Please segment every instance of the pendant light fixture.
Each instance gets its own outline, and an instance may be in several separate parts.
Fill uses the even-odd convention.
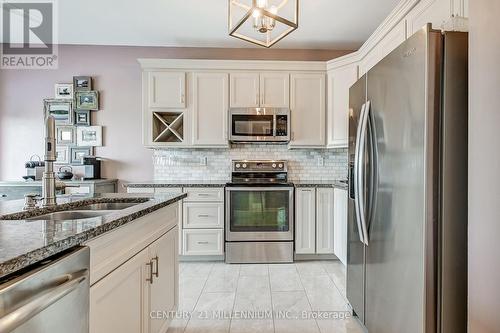
[[[298,28],[298,0],[229,0],[229,13],[228,17],[229,29],[229,35],[261,46],[269,48],[270,47]]]

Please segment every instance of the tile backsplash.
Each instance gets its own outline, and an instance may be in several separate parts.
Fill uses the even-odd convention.
[[[204,180],[221,180],[226,181],[230,180],[231,166],[231,160],[240,159],[247,159],[251,160],[260,159],[282,159],[288,161],[289,181],[327,180],[347,179],[347,149],[294,149],[290,150],[284,145],[268,145],[242,144],[234,145],[229,149],[156,149],[153,155],[154,171],[154,180],[163,181]]]

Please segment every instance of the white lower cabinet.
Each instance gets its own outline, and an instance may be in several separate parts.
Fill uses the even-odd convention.
[[[295,250],[296,254],[335,254],[341,261],[345,262],[344,257],[347,250],[347,244],[345,240],[347,236],[347,207],[343,205],[347,203],[347,195],[343,196],[345,190],[330,188],[312,188],[296,188],[295,201],[296,208],[295,223],[296,228],[295,241]]]
[[[334,254],[338,257],[341,262],[345,264],[347,263],[347,236],[348,214],[348,191],[343,189],[335,188],[333,196],[334,206],[334,228],[333,232],[334,238],[333,246]]]
[[[316,253],[321,254],[330,254],[334,253],[334,225],[335,221],[334,212],[334,188],[317,188],[316,191]]]
[[[90,333],[118,332],[129,333],[148,332],[147,324],[148,284],[146,280],[148,274],[146,264],[149,260],[148,249],[145,249],[139,253],[112,272],[100,281],[93,285],[90,289]]]
[[[183,206],[183,228],[224,228],[224,203],[185,202]]]
[[[187,256],[194,255],[198,256],[205,255],[222,255],[224,252],[224,229],[183,229],[183,255]]]
[[[313,254],[317,251],[315,246],[316,240],[316,188],[296,188],[295,195],[296,198],[295,203],[296,207],[295,226],[295,252],[298,254]]]
[[[178,302],[177,226],[175,227],[90,287],[90,333],[116,332],[135,333],[141,332],[154,333],[166,332],[170,321],[167,316],[153,316],[149,314],[159,312],[164,313],[175,310]]]

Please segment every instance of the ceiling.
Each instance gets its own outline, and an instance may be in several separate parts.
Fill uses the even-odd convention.
[[[257,47],[251,44],[228,36],[227,20],[228,0],[94,0],[59,0],[59,44],[118,45],[186,47]],[[358,49],[397,4],[400,0],[300,0],[299,28],[272,48],[321,49]]]

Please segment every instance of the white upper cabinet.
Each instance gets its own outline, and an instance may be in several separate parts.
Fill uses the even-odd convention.
[[[334,236],[334,253],[345,266],[347,262],[347,242],[348,208],[348,194],[347,190],[336,188],[335,187],[333,197],[334,195],[334,228],[333,232]]]
[[[149,72],[149,107],[156,108],[186,108],[186,72],[161,72]]]
[[[295,252],[298,254],[314,254],[316,250],[316,188],[297,188],[295,194],[296,201],[295,202],[296,206],[295,215]]]
[[[450,19],[452,15],[456,15],[463,16],[463,0],[424,0],[419,2],[407,16],[406,18],[408,31],[408,38],[428,23],[431,23],[434,29],[441,29],[446,22]]]
[[[228,128],[228,106],[229,96],[228,73],[203,72],[203,73],[193,73],[193,97],[194,95],[192,123],[193,133],[193,144],[203,146],[228,146],[227,130]]]
[[[328,114],[327,118],[328,124],[327,128],[328,136],[328,141],[327,146],[330,148],[340,148],[348,146],[348,133],[349,111],[349,89],[356,81],[358,77],[358,67],[356,63],[332,69],[328,74]]]
[[[291,140],[289,145],[291,148],[300,147],[324,147],[325,143],[325,120],[326,116],[325,103],[325,74],[321,73],[302,73],[298,74],[291,74],[291,89],[290,98],[291,120]]]
[[[247,72],[240,72],[238,73],[231,73],[230,78],[230,107],[259,107],[260,103],[259,88],[259,73]]]
[[[363,75],[367,72],[381,60],[395,49],[402,43],[406,40],[407,36],[406,31],[406,24],[405,20],[402,20],[379,41],[366,55],[361,61],[359,65],[359,76]]]
[[[316,197],[316,253],[321,254],[334,254],[334,188],[317,188]]]
[[[289,108],[289,98],[290,94],[289,89],[289,73],[273,72],[266,73],[260,73],[260,107],[272,107]]]

